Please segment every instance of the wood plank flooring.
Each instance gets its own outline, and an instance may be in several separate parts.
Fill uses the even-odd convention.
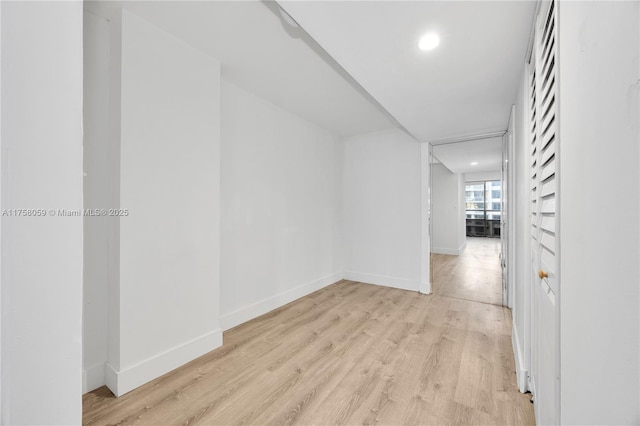
[[[500,238],[477,238],[467,237],[467,247],[459,256],[436,254],[431,255],[431,265],[433,270],[432,279],[432,289],[435,294],[462,299],[498,305],[502,305],[502,290],[501,271],[499,255],[500,249]]]
[[[510,310],[501,307],[435,295],[429,295],[348,281],[341,281],[226,332],[224,336],[224,346],[119,398],[115,398],[105,386],[83,396],[83,425],[117,424],[122,425],[294,425],[378,424],[383,425],[525,425],[534,424],[533,408],[528,396],[517,392],[510,335],[511,329]]]

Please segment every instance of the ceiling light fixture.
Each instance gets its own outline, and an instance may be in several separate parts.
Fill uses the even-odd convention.
[[[431,32],[424,35],[420,40],[418,45],[420,49],[424,51],[431,50],[438,46],[440,39],[438,35],[434,32]]]
[[[478,162],[473,162],[469,164],[473,165],[472,166],[478,165]]]

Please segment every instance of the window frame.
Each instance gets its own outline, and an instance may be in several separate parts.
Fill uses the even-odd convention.
[[[465,219],[468,220],[500,221],[502,213],[502,184],[501,180],[483,180],[481,181],[471,181],[465,182]],[[469,192],[476,192],[476,189],[469,189],[469,187],[482,185],[483,198],[481,202],[474,199],[470,200],[466,199]],[[493,207],[494,193],[497,187],[500,195],[499,200],[499,209],[487,208],[489,207]],[[482,203],[483,209],[468,208],[468,203]],[[480,212],[483,217],[469,217],[470,211],[473,216],[478,216]],[[490,214],[493,217],[497,213],[498,218],[489,218]],[[494,182],[499,185],[493,186]],[[488,199],[488,193],[490,196]]]

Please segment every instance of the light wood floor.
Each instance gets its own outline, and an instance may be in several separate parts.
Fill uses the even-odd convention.
[[[187,424],[220,425],[252,424],[259,425],[319,425],[356,424],[404,425],[494,424],[515,425],[534,424],[533,408],[528,396],[517,392],[510,334],[511,328],[510,311],[506,308],[435,295],[429,295],[348,281],[342,281],[224,333],[224,346],[119,398],[115,397],[104,387],[85,395],[83,423],[87,425],[108,424],[169,425]]]
[[[502,305],[502,291],[501,272],[499,256],[500,250],[500,238],[478,238],[466,237],[467,245],[462,254],[458,256],[439,254],[432,254],[432,288],[434,293],[439,295],[498,305]]]

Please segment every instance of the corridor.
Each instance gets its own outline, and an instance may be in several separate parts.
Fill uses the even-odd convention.
[[[460,256],[432,253],[432,288],[434,293],[443,296],[497,305],[502,305],[501,273],[499,257],[500,253],[500,238],[484,238],[468,237],[466,248]]]

